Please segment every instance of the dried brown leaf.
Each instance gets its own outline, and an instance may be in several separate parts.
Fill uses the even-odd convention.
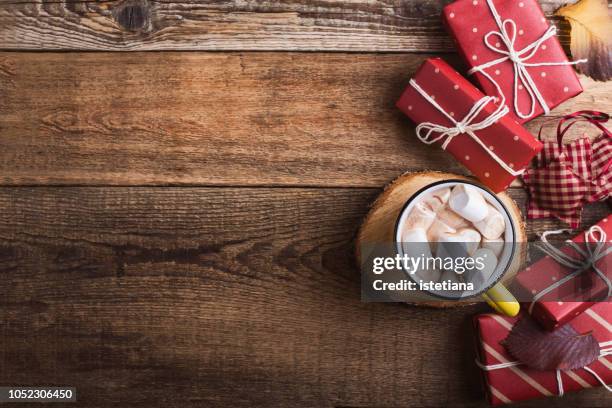
[[[564,16],[571,24],[571,40],[570,47],[573,59],[588,59],[588,62],[576,65],[578,70],[596,80],[605,81],[612,79],[612,19],[606,0],[582,0],[577,3],[563,7],[557,11],[555,15]]]

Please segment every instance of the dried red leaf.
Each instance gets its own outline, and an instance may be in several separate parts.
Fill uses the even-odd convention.
[[[581,368],[596,360],[599,356],[600,350],[597,340],[589,333],[583,334],[577,333],[571,325],[567,324],[552,332],[542,329],[532,318],[525,316],[516,323],[507,337],[504,341],[504,346],[514,358],[529,367],[540,370],[549,370],[558,369],[565,370]]]

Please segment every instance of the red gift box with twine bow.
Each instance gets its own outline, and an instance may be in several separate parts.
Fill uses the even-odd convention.
[[[445,6],[443,13],[443,19],[448,30],[455,40],[459,51],[471,69],[468,73],[472,75],[485,94],[501,97],[510,109],[510,115],[516,120],[523,123],[548,111],[564,101],[581,93],[582,88],[571,64],[585,61],[569,62],[556,36],[556,28],[548,23],[537,1],[532,0],[459,0]]]
[[[493,405],[498,405],[544,397],[558,396],[568,392],[610,384],[612,380],[612,358],[608,356],[612,349],[612,303],[602,302],[596,304],[569,324],[580,334],[591,333],[599,344],[601,352],[599,359],[585,367],[573,370],[560,370],[540,371],[520,365],[506,350],[503,344],[514,324],[522,317],[512,318],[494,314],[485,314],[476,316],[473,321],[477,331],[477,363],[482,370],[488,400]]]
[[[552,231],[543,235],[542,249],[547,255],[538,261],[517,274],[514,283],[517,295],[523,299],[534,298],[525,308],[545,329],[552,330],[568,322],[593,305],[594,301],[607,301],[612,291],[612,245],[609,241],[612,237],[612,218],[608,216],[558,249],[548,242],[548,235],[561,231]]]
[[[532,159],[542,149],[542,144],[537,140],[523,127],[508,116],[508,107],[496,105],[493,97],[487,97],[440,58],[432,58],[426,60],[417,71],[397,103],[397,107],[401,110],[418,125],[416,129],[417,137],[426,144],[438,143],[441,147],[449,152],[495,193],[505,190],[516,177],[522,173]]]

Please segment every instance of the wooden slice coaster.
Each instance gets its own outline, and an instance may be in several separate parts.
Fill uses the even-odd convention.
[[[380,196],[376,199],[361,226],[356,239],[356,258],[360,269],[364,260],[368,259],[376,243],[394,243],[395,224],[407,200],[416,193],[431,184],[442,181],[468,181],[481,186],[475,179],[455,174],[433,171],[424,171],[426,172],[407,173],[401,176],[388,185]],[[474,298],[469,301],[448,301],[436,299],[423,292],[413,293],[403,296],[398,301],[414,304],[442,308],[462,306],[478,302],[480,298]],[[500,193],[496,195],[504,205],[515,225],[516,242],[526,242],[527,238],[522,215],[516,203],[507,193]],[[508,270],[501,281],[506,283],[515,276],[524,262],[526,256],[525,245],[517,245],[517,251]],[[385,245],[389,247],[394,245]]]

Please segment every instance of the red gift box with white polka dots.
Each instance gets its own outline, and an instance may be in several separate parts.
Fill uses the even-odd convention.
[[[609,289],[606,280],[612,281],[612,255],[610,251],[612,236],[612,217],[608,216],[594,225],[603,231],[603,235],[598,232],[594,236],[589,236],[590,250],[585,246],[586,234],[592,227],[581,233],[571,240],[586,253],[582,255],[566,244],[558,249],[585,266],[581,268],[565,266],[547,255],[517,274],[513,289],[518,298],[522,300],[530,299],[563,279],[573,272],[580,271],[577,275],[550,291],[533,303],[529,302],[524,305],[524,309],[530,311],[532,315],[545,329],[552,330],[569,322],[593,305],[595,301],[608,300],[607,296]],[[588,256],[593,256],[596,251],[600,255],[595,254],[597,259],[594,263],[603,276],[598,275],[589,264]],[[597,241],[601,243],[600,249],[596,250]]]
[[[445,149],[450,153],[484,184],[496,193],[505,190],[516,177],[505,169],[494,159],[493,154],[507,165],[510,170],[520,171],[527,167],[531,160],[542,148],[542,144],[527,130],[508,116],[504,115],[489,126],[472,132],[478,141],[466,133],[443,135],[444,129],[431,133],[434,138],[441,136],[435,143],[442,146],[447,142]],[[429,101],[411,85],[407,86],[396,105],[401,110],[418,125],[425,123],[433,124],[452,129],[456,125],[451,121],[463,121],[470,111],[485,95],[440,58],[432,58],[426,60],[417,71],[412,79],[422,90],[434,100]],[[492,101],[485,105],[480,113],[469,124],[479,124],[499,108]],[[432,101],[447,113],[444,114],[432,104]],[[421,143],[416,137],[414,143]]]
[[[573,392],[594,387],[599,387],[612,381],[612,357],[603,355],[585,367],[572,370],[552,370],[544,371],[533,369],[521,364],[513,365],[516,360],[506,350],[503,343],[514,325],[524,314],[514,318],[493,314],[481,314],[474,317],[474,324],[477,334],[477,358],[481,368],[489,403],[493,406],[540,398],[558,396],[563,393]],[[612,341],[612,303],[602,302],[596,304],[569,324],[580,334],[591,333],[600,345],[600,350],[609,348]]]
[[[521,124],[546,112],[544,106],[551,109],[582,92],[582,88],[576,74],[555,34],[555,27],[550,25],[542,11],[537,0],[459,0],[445,6],[443,10],[443,19],[448,31],[454,39],[460,53],[470,68],[485,65],[482,72],[473,72],[474,79],[486,95],[499,96],[500,90],[510,110],[510,115]]]

